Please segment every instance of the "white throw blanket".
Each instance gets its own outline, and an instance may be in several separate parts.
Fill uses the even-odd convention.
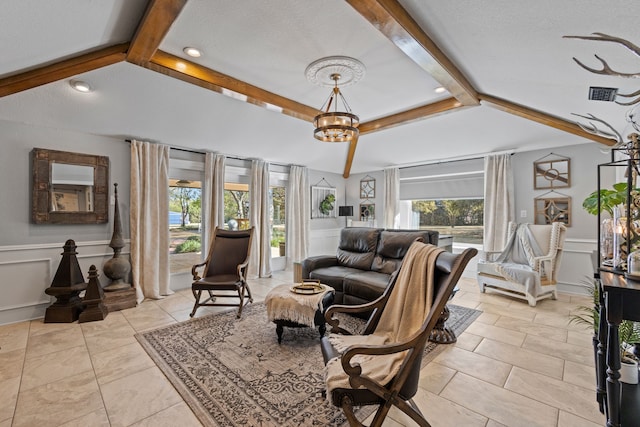
[[[288,284],[284,284],[274,288],[266,295],[265,302],[269,321],[280,320],[287,320],[314,328],[314,321],[316,310],[324,311],[322,304],[323,299],[326,294],[330,292],[334,292],[333,288],[323,284],[324,291],[317,294],[308,295],[292,293],[291,289],[292,285]]]
[[[527,293],[535,297],[542,291],[540,277],[544,275],[544,264],[541,265],[539,274],[533,270],[534,264],[534,258],[543,255],[527,224],[519,224],[516,230],[511,236],[505,248],[496,260],[494,266],[499,273],[508,280],[517,283],[524,284]]]
[[[406,341],[413,337],[421,328],[433,304],[434,275],[436,258],[444,250],[435,246],[414,241],[405,257],[394,288],[384,309],[375,331],[370,335],[344,335],[330,334],[329,339],[334,348],[342,354],[350,346],[393,344]],[[397,374],[406,354],[406,352],[384,355],[359,355],[351,359],[351,365],[360,364],[362,368],[362,375],[385,385]],[[337,388],[351,388],[348,375],[343,370],[339,356],[330,360],[325,367],[325,377],[329,399],[333,390]]]

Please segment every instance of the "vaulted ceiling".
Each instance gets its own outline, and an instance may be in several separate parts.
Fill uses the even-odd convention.
[[[23,0],[4,4],[0,24],[0,119],[94,134],[149,140],[190,149],[217,151],[241,157],[256,157],[279,163],[304,164],[312,168],[347,175],[397,165],[477,155],[495,151],[545,149],[594,141],[609,145],[612,141],[583,132],[572,113],[594,114],[622,131],[628,106],[586,99],[589,86],[615,87],[626,93],[638,90],[638,80],[589,73],[574,62],[573,56],[594,67],[601,66],[593,53],[605,58],[612,67],[625,72],[640,72],[640,59],[618,43],[562,38],[602,32],[640,43],[636,22],[640,6],[633,0],[606,2],[571,0],[510,1],[338,0],[225,0]],[[312,119],[330,92],[328,88],[313,85],[305,79],[305,67],[319,58],[338,54],[361,60],[367,70],[361,82],[344,88],[342,92],[361,121],[359,140],[343,144],[320,143],[313,138]],[[87,94],[75,93],[68,84],[72,78],[88,82],[94,90]],[[182,50],[188,46],[199,48],[204,55],[190,59]],[[438,85],[448,89],[443,95],[433,92]]]

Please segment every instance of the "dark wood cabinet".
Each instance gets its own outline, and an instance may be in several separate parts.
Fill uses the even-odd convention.
[[[618,328],[623,319],[640,322],[640,281],[628,279],[623,275],[605,271],[600,271],[601,296],[600,313],[596,360],[597,382],[597,396],[601,409],[605,412],[608,427],[640,427],[640,386],[620,383],[620,344]]]

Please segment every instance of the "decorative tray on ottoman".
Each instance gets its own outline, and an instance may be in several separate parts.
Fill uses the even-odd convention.
[[[302,281],[304,282],[293,285],[290,290],[294,293],[298,294],[302,294],[311,295],[321,293],[326,289],[320,283],[320,281]]]

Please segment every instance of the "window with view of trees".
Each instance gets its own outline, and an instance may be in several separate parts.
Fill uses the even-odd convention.
[[[483,239],[484,191],[484,158],[473,158],[444,162],[438,162],[404,168],[400,169],[400,197],[401,201],[400,220],[402,226],[406,227],[438,230],[443,235],[452,235],[454,244],[482,244]]]
[[[201,222],[202,194],[200,181],[193,181],[170,179],[169,194],[169,217],[170,245],[169,249],[170,257],[170,269],[171,273],[190,271],[192,266],[202,261],[201,234]]]
[[[484,199],[457,199],[453,200],[442,199],[440,200],[411,200],[412,223],[417,225],[420,229],[431,229],[436,230],[443,234],[453,235],[455,243],[461,243],[482,244],[483,236],[483,221]]]
[[[250,228],[249,213],[250,197],[249,189],[247,184],[231,183],[225,183],[224,188],[224,214],[225,228],[232,230],[241,230]]]
[[[285,199],[286,191],[285,187],[271,187],[270,192],[271,206],[270,211],[271,233],[271,245],[272,257],[280,257],[285,256],[286,251],[285,240]]]

